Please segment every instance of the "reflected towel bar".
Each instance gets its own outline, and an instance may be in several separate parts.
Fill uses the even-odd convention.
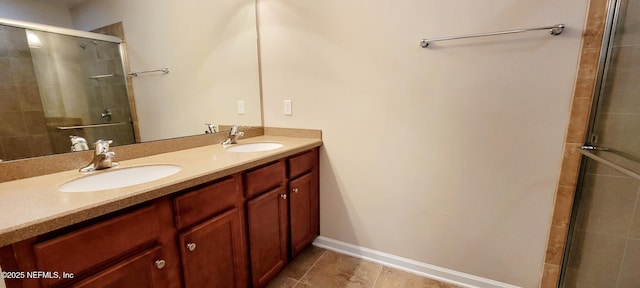
[[[512,30],[496,32],[477,34],[447,37],[436,38],[428,39],[422,39],[420,42],[421,47],[427,48],[431,42],[444,41],[462,39],[490,36],[519,33],[542,30],[550,30],[550,34],[556,36],[560,34],[564,31],[565,25],[563,24],[557,24],[557,25],[542,27]]]
[[[89,79],[99,79],[112,77],[116,76],[113,74],[106,74],[102,75],[90,76]]]
[[[72,126],[63,126],[55,127],[59,130],[68,130],[75,129],[94,128],[105,127],[123,125],[127,123],[125,122],[119,122],[115,123],[95,124],[82,125]]]
[[[129,73],[128,75],[135,77],[139,76],[139,74],[151,73],[160,72],[164,74],[168,74],[169,72],[169,68],[160,68],[162,69],[149,70],[145,71],[133,72]]]

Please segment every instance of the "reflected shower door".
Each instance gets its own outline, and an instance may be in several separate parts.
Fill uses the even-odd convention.
[[[54,153],[71,152],[70,135],[85,137],[91,149],[98,139],[112,139],[115,145],[133,144],[135,140],[128,97],[120,47],[117,43],[40,31],[26,30],[27,37],[46,121],[46,125]]]
[[[640,191],[640,98],[640,30],[636,28],[640,23],[640,0],[612,1],[609,18],[611,28],[605,49],[606,57],[603,57],[603,71],[600,77],[598,93],[592,114],[592,121],[587,143],[602,148],[597,151],[583,152],[588,158],[584,156],[580,183],[577,191],[567,248],[565,254],[561,284],[562,287],[640,287]]]

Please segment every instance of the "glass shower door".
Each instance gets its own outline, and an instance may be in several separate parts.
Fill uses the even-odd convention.
[[[79,136],[88,140],[90,150],[98,139],[114,140],[112,145],[122,145],[135,143],[135,139],[120,47],[118,43],[32,30],[26,30],[32,61],[42,103],[48,132],[54,153],[71,152],[70,136]]]
[[[599,161],[589,158],[584,162],[586,169],[583,175],[578,203],[573,224],[573,232],[569,244],[569,251],[564,264],[563,283],[562,287],[582,287],[586,288],[619,287],[640,287],[640,215],[638,199],[638,191],[640,187],[640,180],[636,179],[618,171]]]
[[[607,44],[603,73],[600,77],[599,91],[592,114],[592,122],[587,142],[593,150],[583,151],[583,165],[580,183],[576,195],[568,245],[563,266],[561,287],[640,287],[640,102],[640,30],[636,28],[640,23],[640,0],[612,0],[609,5],[615,5],[610,16],[610,37]]]

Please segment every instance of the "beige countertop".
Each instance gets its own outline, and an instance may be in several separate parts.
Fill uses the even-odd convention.
[[[265,142],[279,142],[285,146],[271,151],[241,153],[228,152],[220,145],[211,145],[123,161],[119,161],[120,167],[89,173],[104,173],[110,170],[152,164],[173,164],[181,166],[181,170],[177,173],[161,179],[128,187],[92,192],[83,192],[75,193],[58,191],[59,186],[67,182],[85,175],[74,170],[0,183],[0,247],[39,235],[86,220],[154,199],[248,169],[322,145],[322,141],[318,139],[263,135],[242,140],[238,143]]]

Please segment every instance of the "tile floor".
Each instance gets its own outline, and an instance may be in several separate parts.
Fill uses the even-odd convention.
[[[441,282],[392,268],[385,267],[379,264],[313,246],[305,250],[285,267],[283,271],[273,279],[267,288],[315,287],[330,288],[334,287],[365,288],[407,287],[441,288],[458,288],[459,286]]]

